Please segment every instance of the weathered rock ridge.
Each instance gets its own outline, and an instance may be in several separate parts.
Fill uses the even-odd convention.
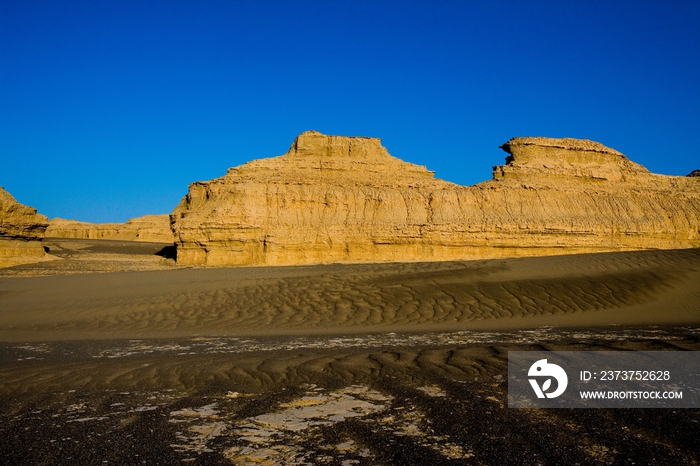
[[[43,237],[48,224],[48,218],[38,213],[36,209],[20,203],[8,192],[0,186],[0,267],[41,260],[47,256],[40,241]]]
[[[58,218],[51,219],[45,236],[55,238],[95,239],[173,243],[173,236],[168,213],[161,215],[148,215],[131,219],[124,223],[97,223],[83,222]]]
[[[377,138],[327,136],[313,131],[299,135],[286,155],[253,161],[229,170],[224,177],[194,184],[170,217],[180,264],[236,265],[255,264],[279,265],[339,262],[441,260],[609,251],[635,249],[700,247],[700,178],[655,175],[614,150],[589,140],[540,138],[513,138],[501,147],[509,154],[504,165],[494,167],[494,179],[467,188],[436,178],[425,167],[405,162],[390,155]]]
[[[4,188],[0,187],[0,237],[7,239],[34,240],[43,238],[46,229],[48,225],[48,219],[44,215],[38,214],[36,209],[20,203],[8,192]]]

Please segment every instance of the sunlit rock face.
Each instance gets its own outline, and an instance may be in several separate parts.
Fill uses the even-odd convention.
[[[131,219],[124,223],[94,223],[56,218],[50,220],[46,233],[46,237],[57,238],[94,239],[153,242],[172,243],[173,237],[170,225],[169,214],[160,215],[148,215]]]
[[[21,204],[8,192],[4,188],[0,187],[0,238],[9,239],[32,240],[44,238],[44,233],[48,225],[48,219],[43,215],[37,213],[37,210],[32,207]]]
[[[45,216],[38,214],[36,209],[20,203],[8,192],[0,186],[0,267],[14,265],[43,259],[46,254],[40,241],[43,237],[49,221]]]
[[[649,175],[649,171],[644,167],[630,160],[621,153],[596,142],[583,139],[561,138],[525,137],[527,138],[514,138],[500,147],[510,155],[507,160],[507,164],[494,169],[495,178],[508,177],[522,178],[543,176],[551,180],[561,177],[567,177],[571,179],[621,181],[625,181],[639,175]]]
[[[659,248],[700,248],[700,178],[656,175],[616,151],[589,140],[540,138],[513,138],[501,147],[509,154],[505,164],[494,168],[494,179],[467,188],[436,178],[427,168],[406,162],[390,155],[377,138],[328,136],[311,130],[298,136],[286,155],[258,160],[231,169],[222,178],[190,184],[189,191],[171,215],[178,262],[185,264],[231,265],[281,265],[352,262],[452,260]]]

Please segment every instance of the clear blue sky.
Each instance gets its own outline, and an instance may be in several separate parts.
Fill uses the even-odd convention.
[[[497,146],[515,136],[581,137],[596,140],[616,149],[655,172],[682,176],[700,167],[700,2],[696,1],[371,1],[91,1],[1,0],[0,5],[0,183],[21,202],[34,206],[44,215],[91,221],[121,221],[144,214],[171,212],[192,182],[222,176],[228,168],[253,159],[284,154],[297,134],[313,128],[327,134],[380,137],[393,155],[436,171],[436,176],[461,184],[473,184],[491,178],[491,166],[503,163],[505,154]]]

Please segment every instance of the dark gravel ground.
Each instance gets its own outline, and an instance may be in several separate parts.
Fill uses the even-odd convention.
[[[201,351],[192,341],[138,341],[139,351],[108,351],[104,348],[123,348],[124,342],[80,342],[1,346],[0,353],[0,465],[137,465],[204,464],[453,465],[691,465],[700,463],[700,409],[512,409],[507,407],[507,351],[512,350],[700,350],[698,335],[668,332],[661,338],[598,340],[594,331],[586,338],[528,343],[499,342],[440,345],[408,345],[399,341],[392,346],[318,348],[300,346],[283,348],[284,342],[270,343],[270,348],[234,352]],[[304,426],[281,428],[274,415],[304,420]],[[303,414],[308,407],[336,406],[314,415]],[[251,433],[254,428],[268,433]]]

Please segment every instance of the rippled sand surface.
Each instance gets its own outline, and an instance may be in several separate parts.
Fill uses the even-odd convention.
[[[3,271],[0,277],[0,464],[62,464],[420,465],[699,464],[698,434],[700,410],[555,410],[507,408],[507,353],[512,350],[631,350],[700,351],[700,250],[655,251],[490,261],[263,268],[181,269],[137,245],[78,245],[92,250],[57,265],[38,265]],[[164,270],[142,270],[145,263]]]
[[[614,324],[638,324],[691,323],[700,321],[700,250],[638,252],[463,262],[198,269],[0,278],[0,340],[24,340],[306,334],[334,334],[354,332],[421,331],[490,328],[525,328],[545,325],[574,326]]]

